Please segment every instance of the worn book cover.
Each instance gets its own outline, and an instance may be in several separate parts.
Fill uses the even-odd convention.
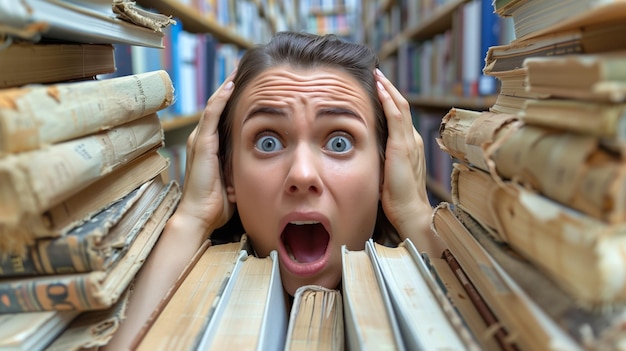
[[[141,228],[136,228],[139,232],[127,251],[118,262],[107,270],[84,273],[51,275],[45,276],[17,278],[8,278],[0,280],[0,313],[10,313],[55,310],[75,310],[82,311],[102,309],[107,308],[117,301],[141,267],[157,240],[164,226],[177,204],[180,197],[180,189],[177,183],[171,181],[162,191],[151,207],[141,215],[149,218]]]

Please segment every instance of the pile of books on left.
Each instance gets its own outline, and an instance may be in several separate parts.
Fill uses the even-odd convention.
[[[124,1],[71,2],[27,0],[18,3],[0,2],[0,154],[0,349],[38,350],[45,349],[74,350],[107,344],[123,315],[127,293],[133,279],[153,247],[180,198],[180,184],[162,177],[169,161],[157,152],[163,145],[163,132],[157,112],[172,104],[174,86],[165,70],[102,80],[96,77],[116,70],[112,43],[120,42],[157,47],[162,47],[160,26],[167,26],[170,18],[152,13],[149,28],[133,23],[145,12]]]

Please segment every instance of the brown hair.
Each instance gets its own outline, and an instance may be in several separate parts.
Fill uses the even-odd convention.
[[[381,164],[381,168],[384,161],[387,136],[387,124],[382,105],[378,97],[373,70],[378,67],[378,59],[374,52],[367,46],[349,42],[341,39],[333,34],[321,35],[293,32],[279,32],[265,45],[258,45],[246,51],[241,60],[234,81],[234,90],[221,115],[218,127],[220,156],[225,178],[229,180],[232,173],[232,112],[246,86],[261,73],[270,68],[283,65],[305,69],[324,67],[338,69],[346,72],[358,81],[367,93],[371,102],[375,115],[377,140]],[[394,243],[398,241],[397,234],[384,214],[379,203],[378,219],[374,234],[374,238],[378,241],[391,239]],[[238,221],[238,217],[236,213],[233,220]]]

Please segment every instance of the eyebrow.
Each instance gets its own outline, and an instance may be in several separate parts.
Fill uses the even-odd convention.
[[[316,115],[316,119],[323,117],[342,116],[346,116],[354,118],[364,124],[366,123],[362,116],[353,111],[349,109],[337,107],[332,107],[330,108],[324,108],[317,111]],[[243,123],[252,118],[258,115],[266,115],[280,117],[287,117],[287,113],[280,108],[264,107],[258,107],[251,111],[244,119]]]

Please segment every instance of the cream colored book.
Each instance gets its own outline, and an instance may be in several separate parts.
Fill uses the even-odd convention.
[[[345,349],[344,336],[344,328],[342,294],[339,290],[326,288],[314,285],[305,285],[296,290],[290,314],[285,346],[285,351],[316,350],[340,351]]]
[[[481,246],[545,313],[562,329],[587,350],[599,351],[604,350],[619,350],[626,341],[626,335],[623,331],[626,321],[626,307],[623,303],[611,304],[597,308],[590,308],[581,304],[579,300],[562,289],[545,271],[530,261],[525,259],[508,245],[493,241],[489,232],[465,212],[455,207],[455,214]]]
[[[0,315],[0,350],[5,351],[22,351],[43,350],[66,328],[79,313],[76,311],[47,311],[43,312],[17,313]]]
[[[419,253],[410,240],[406,239],[396,247],[388,247],[375,243],[371,240],[367,243],[373,264],[380,268],[383,286],[388,292],[393,310],[398,322],[404,345],[407,350],[433,349],[438,350],[481,350],[472,334],[465,326],[462,320],[448,299],[435,281]]]
[[[626,165],[619,156],[604,149],[596,137],[571,133],[529,125],[525,125],[521,122],[510,123],[510,115],[452,109],[442,120],[438,142],[444,150],[462,161],[489,172],[496,178],[511,179],[539,192],[547,197],[599,219],[611,223],[618,223],[626,220],[626,183],[623,178],[626,173]]]
[[[0,281],[0,313],[11,313],[56,310],[68,310],[87,311],[103,309],[110,307],[119,299],[134,278],[158,239],[165,224],[175,209],[181,194],[180,187],[172,180],[161,192],[155,201],[142,215],[145,219],[144,224],[132,229],[138,231],[136,237],[118,262],[106,270],[95,271],[83,273],[4,279]]]
[[[103,80],[67,83],[61,83],[53,85],[29,85],[19,88],[0,90],[0,154],[33,150],[48,145],[98,132],[135,120],[163,109],[172,103],[174,90],[172,82],[166,71],[157,71]]]
[[[626,69],[623,64],[626,59],[626,50],[594,54],[583,54],[552,57],[536,57],[525,59],[524,64],[528,71],[527,80],[528,90],[531,92],[549,94],[553,96],[583,100],[593,100],[611,102],[626,102]]]
[[[276,251],[272,251],[268,257],[260,258],[242,251],[231,276],[225,286],[223,294],[216,306],[211,318],[198,346],[198,350],[280,350],[284,349],[288,318],[286,295],[282,286]]]
[[[499,320],[509,332],[511,342],[516,344],[520,350],[540,351],[545,350],[582,350],[582,347],[578,344],[557,325],[501,268],[480,245],[466,228],[457,218],[450,208],[448,203],[442,203],[435,208],[432,224],[433,230],[444,240],[466,273]]]
[[[219,300],[226,297],[222,294],[242,251],[249,252],[247,237],[245,234],[239,242],[228,243],[206,247],[198,255],[187,268],[185,274],[179,278],[175,288],[159,310],[145,333],[137,342],[136,350],[195,350],[206,327],[214,314],[216,306]]]
[[[366,250],[349,250],[343,245],[342,250],[342,279],[344,310],[345,337],[347,348],[353,350],[404,350],[404,346],[398,323],[392,307],[389,295],[382,281],[380,268],[373,263],[369,251],[372,247],[366,246]]]
[[[626,301],[626,260],[623,254],[626,250],[626,224],[622,223],[611,225],[564,206],[536,193],[514,184],[510,183],[496,189],[490,202],[494,214],[498,222],[498,232],[508,243],[525,257],[539,266],[566,291],[586,306],[599,306],[607,304]]]
[[[0,223],[8,227],[18,226],[23,216],[39,214],[62,202],[123,165],[152,150],[159,148],[163,143],[163,134],[159,117],[154,113],[103,132],[49,146],[45,148],[17,154],[12,154],[0,159]]]

